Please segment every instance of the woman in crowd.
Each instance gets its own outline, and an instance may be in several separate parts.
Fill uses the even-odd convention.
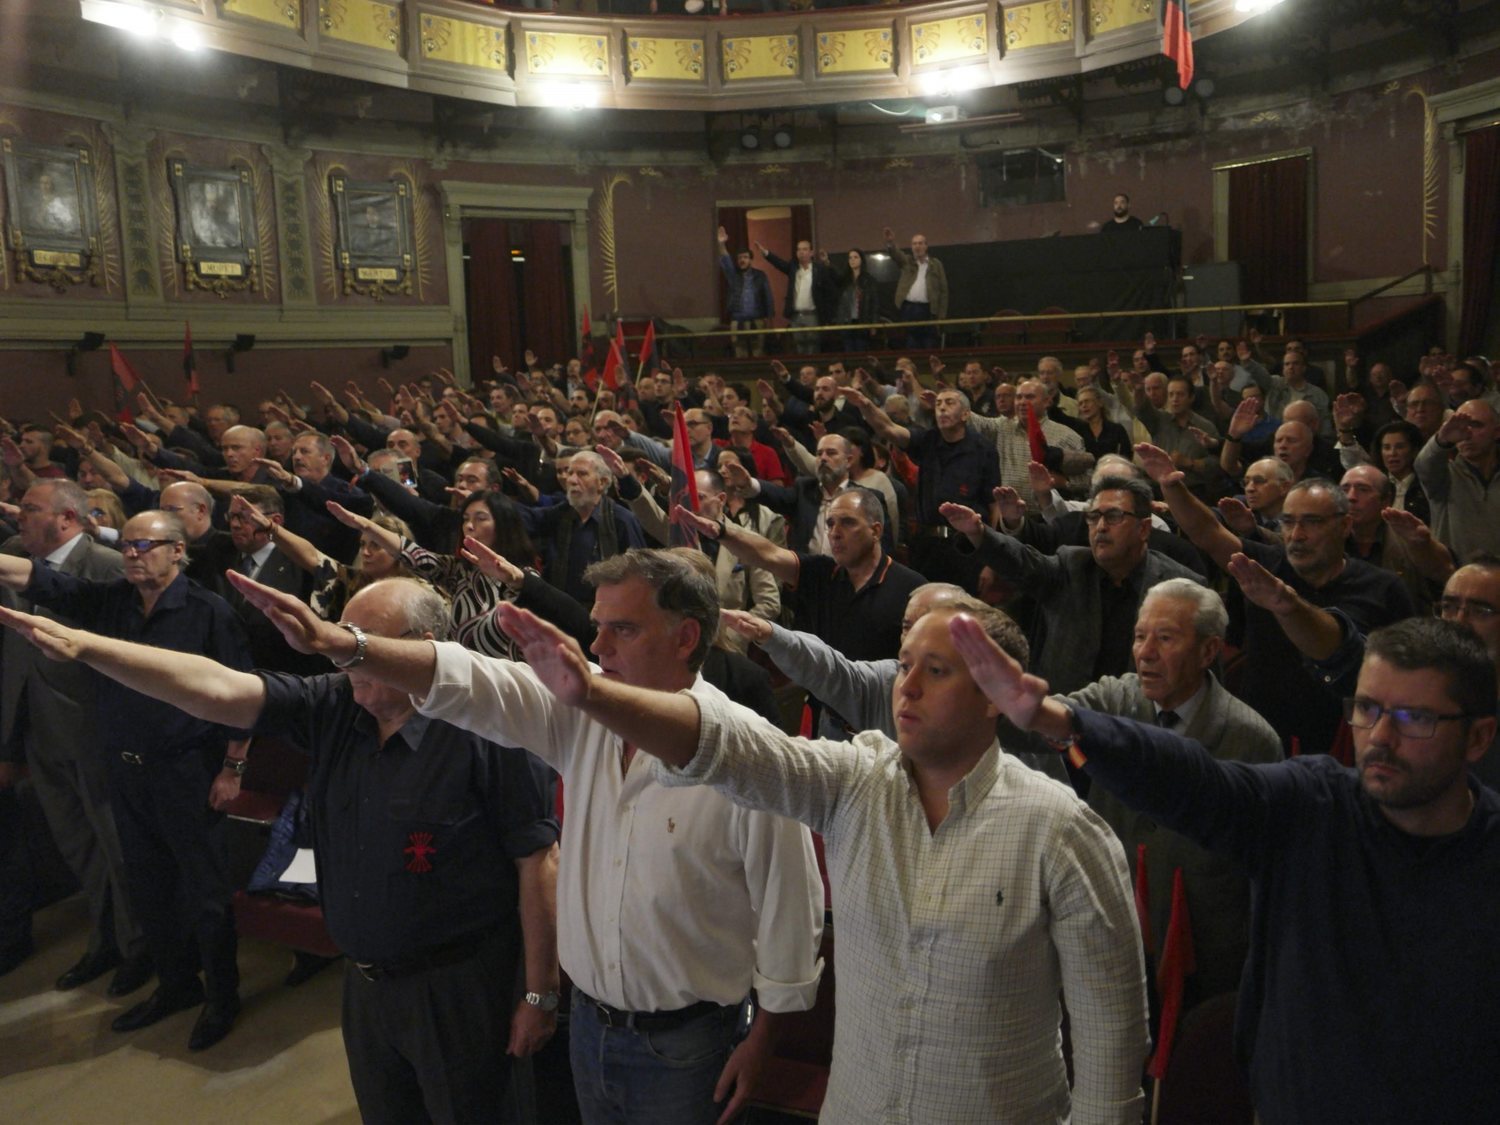
[[[1130,437],[1124,427],[1106,417],[1103,396],[1097,387],[1087,386],[1078,389],[1076,396],[1078,419],[1083,428],[1082,436],[1086,451],[1093,455],[1096,461],[1107,454],[1115,454],[1129,459],[1133,452]]]
[[[845,325],[869,326],[879,322],[879,293],[875,278],[867,272],[864,254],[859,249],[850,249],[847,255],[847,267],[832,266],[839,279],[841,286],[838,302],[836,322]],[[842,334],[844,350],[852,353],[867,351],[871,344],[871,327],[845,328]]]

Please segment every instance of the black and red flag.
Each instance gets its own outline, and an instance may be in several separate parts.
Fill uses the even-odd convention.
[[[1156,1050],[1147,1067],[1148,1074],[1160,1081],[1166,1074],[1182,1009],[1186,978],[1196,971],[1195,951],[1190,918],[1185,895],[1182,869],[1178,868],[1174,873],[1169,923],[1157,969],[1158,994],[1162,1000]]]
[[[1163,36],[1162,43],[1162,52],[1176,64],[1179,88],[1187,90],[1193,81],[1194,67],[1193,48],[1188,9],[1188,0],[1163,0],[1162,7]]]
[[[196,398],[200,392],[200,388],[196,366],[196,359],[192,341],[190,323],[185,322],[184,346],[183,355],[183,370],[189,397]]]
[[[659,365],[659,361],[656,352],[655,340],[654,319],[648,322],[643,339],[639,356],[639,365],[636,381],[648,374],[653,374]]]
[[[696,472],[684,413],[681,402],[674,403],[670,510],[674,511],[678,505],[694,513],[699,512],[699,496],[696,481]],[[682,527],[674,520],[670,530],[671,545],[699,548],[699,538],[696,530]]]
[[[597,362],[594,344],[591,321],[588,309],[585,304],[582,311],[581,336],[579,357],[581,366],[585,372],[596,369]]]
[[[117,409],[117,418],[123,422],[133,421],[134,415],[129,405],[129,394],[133,393],[140,383],[140,379],[129,362],[120,351],[115,343],[110,342],[109,346],[111,369],[117,381],[115,396]]]

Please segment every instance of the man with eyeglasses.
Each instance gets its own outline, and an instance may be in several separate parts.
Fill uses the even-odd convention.
[[[1194,741],[1149,725],[1083,710],[1052,696],[967,620],[954,624],[954,642],[979,686],[1009,720],[1066,746],[1090,777],[1132,807],[1237,862],[1253,882],[1251,949],[1239,996],[1236,1051],[1247,1070],[1260,1121],[1485,1122],[1500,1120],[1500,963],[1500,796],[1469,778],[1469,766],[1486,752],[1496,732],[1496,667],[1474,636],[1450,623],[1417,617],[1372,633],[1349,710],[1358,764],[1351,769],[1317,754],[1267,766],[1215,761]]]
[[[120,1033],[144,1028],[186,1008],[204,1005],[187,1044],[192,1051],[209,1048],[228,1034],[239,1011],[237,944],[230,902],[232,892],[224,820],[218,809],[237,794],[246,746],[243,733],[189,715],[102,678],[95,691],[99,751],[108,763],[111,801],[121,841],[128,892],[143,929],[159,982],[156,992],[115,1019],[111,1026]],[[251,666],[244,630],[227,602],[188,579],[183,572],[186,534],[178,517],[155,510],[136,514],[121,530],[124,581],[89,580],[19,558],[0,557],[0,584],[45,608],[66,614],[91,631],[143,644],[201,654],[241,671]]]
[[[940,512],[960,534],[959,552],[972,550],[977,560],[1036,602],[1042,617],[1042,641],[1032,660],[1038,672],[1066,692],[1103,677],[1123,675],[1131,669],[1132,636],[1139,607],[1147,592],[1161,581],[1179,576],[1201,583],[1201,576],[1149,547],[1152,493],[1143,480],[1108,475],[1095,481],[1085,519],[1088,529],[1089,547],[1061,546],[1049,556],[985,525],[977,511],[951,502],[943,505]]]
[[[1158,486],[1183,534],[1223,569],[1236,553],[1244,553],[1317,607],[1339,606],[1364,633],[1413,615],[1416,608],[1397,575],[1346,555],[1346,542],[1351,529],[1348,500],[1335,484],[1318,478],[1300,482],[1287,493],[1279,521],[1282,543],[1278,546],[1239,537],[1216,520],[1214,512],[1182,485],[1182,475],[1163,451],[1146,444],[1135,449],[1142,465]],[[1288,747],[1309,753],[1325,753],[1334,743],[1340,719],[1335,700],[1329,699],[1274,616],[1253,604],[1246,607],[1244,645],[1246,660],[1240,696],[1267,719]]]

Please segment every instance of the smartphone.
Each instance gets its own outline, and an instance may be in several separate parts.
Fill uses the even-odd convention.
[[[408,458],[403,458],[397,461],[398,476],[401,483],[405,486],[415,491],[418,485],[418,480],[415,466],[412,460]]]

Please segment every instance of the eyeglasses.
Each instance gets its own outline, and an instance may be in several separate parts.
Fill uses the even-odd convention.
[[[1465,614],[1473,621],[1486,622],[1500,612],[1500,608],[1488,603],[1460,597],[1442,597],[1434,608],[1434,615],[1444,619],[1453,619]]]
[[[1091,527],[1096,526],[1102,521],[1109,527],[1119,526],[1125,519],[1136,519],[1141,518],[1132,513],[1118,508],[1110,509],[1096,509],[1085,512],[1084,517],[1086,524]]]
[[[1310,531],[1315,531],[1329,524],[1335,517],[1323,515],[1307,515],[1303,516],[1287,515],[1282,515],[1277,518],[1277,525],[1283,532],[1292,531],[1300,528]]]
[[[133,539],[120,541],[120,548],[123,554],[140,556],[149,552],[158,546],[175,542],[175,540],[167,539]]]
[[[1379,721],[1382,715],[1387,715],[1392,719],[1397,731],[1403,738],[1424,739],[1432,737],[1439,722],[1464,720],[1476,717],[1467,713],[1441,714],[1423,708],[1385,707],[1375,701],[1359,697],[1343,699],[1343,715],[1350,726],[1361,729],[1372,729]]]

